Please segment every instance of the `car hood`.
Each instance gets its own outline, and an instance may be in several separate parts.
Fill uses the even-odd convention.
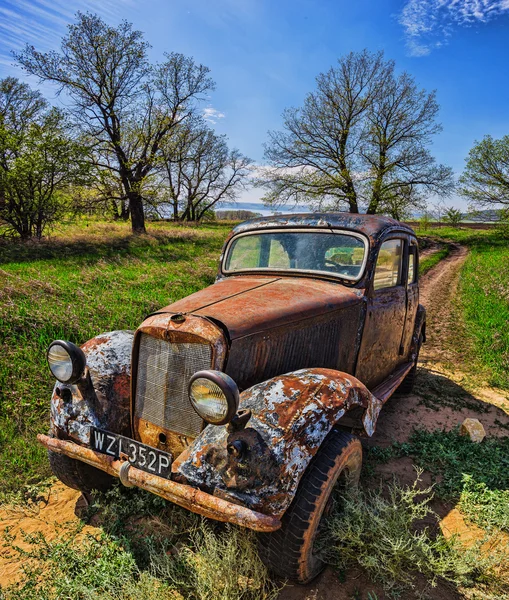
[[[296,277],[238,276],[224,279],[202,290],[161,309],[158,313],[184,313],[206,317],[220,322],[226,327],[231,340],[262,331],[316,317],[322,314],[348,307],[361,301],[365,290],[347,287],[339,283],[316,279]]]

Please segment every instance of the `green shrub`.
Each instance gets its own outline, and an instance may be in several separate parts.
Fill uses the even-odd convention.
[[[465,515],[473,522],[482,528],[492,530],[494,529],[509,532],[509,489],[489,489],[485,483],[476,483],[472,476],[468,475],[464,475],[463,481],[464,485],[461,493],[459,505],[461,512]]]
[[[380,582],[391,596],[399,597],[403,590],[416,587],[416,576],[419,572],[432,588],[442,579],[450,582],[457,586],[488,586],[494,594],[491,598],[501,598],[503,593],[509,593],[509,581],[499,571],[500,564],[509,558],[503,551],[485,555],[480,551],[485,539],[467,549],[459,545],[455,537],[447,541],[441,533],[435,534],[421,524],[423,520],[436,517],[429,505],[432,498],[431,488],[421,490],[418,478],[411,487],[400,488],[395,482],[389,486],[386,493],[381,489],[377,491],[356,491],[337,499],[327,526],[320,541],[320,549],[326,559],[341,571],[355,565],[359,566],[375,581]]]
[[[470,475],[475,482],[484,484],[489,488],[495,490],[509,490],[509,437],[495,438],[487,438],[480,444],[472,443],[468,436],[461,436],[457,428],[451,431],[435,431],[417,430],[413,432],[407,443],[393,445],[400,456],[411,456],[416,464],[421,468],[429,471],[439,479],[435,489],[436,496],[448,500],[458,499],[464,487],[464,475]]]

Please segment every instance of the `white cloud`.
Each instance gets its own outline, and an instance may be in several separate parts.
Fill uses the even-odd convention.
[[[226,115],[218,110],[212,107],[207,107],[203,109],[203,118],[213,124],[217,123],[217,120],[220,119],[225,118]]]
[[[399,23],[404,27],[408,51],[413,56],[425,56],[435,49],[445,44],[456,26],[469,26],[480,23],[485,23],[492,19],[504,14],[509,14],[509,0],[408,0],[399,17]]]
[[[19,76],[19,70],[11,64],[14,62],[11,52],[21,50],[26,43],[35,45],[38,50],[45,51],[58,48],[60,39],[66,32],[66,25],[75,20],[76,10],[96,12],[102,16],[111,18],[114,24],[119,20],[119,15],[123,9],[132,7],[134,0],[0,0],[0,73],[0,77],[10,74]]]

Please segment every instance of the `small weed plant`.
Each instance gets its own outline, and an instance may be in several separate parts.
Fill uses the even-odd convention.
[[[406,591],[416,588],[417,574],[425,579],[430,589],[435,587],[440,580],[450,582],[454,587],[475,588],[487,588],[497,595],[482,596],[488,598],[500,598],[509,592],[509,581],[500,571],[500,565],[506,563],[509,558],[507,551],[500,550],[486,555],[480,551],[484,540],[465,549],[453,538],[448,540],[440,533],[432,530],[422,523],[435,522],[437,517],[430,507],[432,497],[431,488],[421,489],[419,477],[411,487],[400,487],[394,482],[387,490],[367,491],[358,490],[337,498],[333,512],[320,542],[321,551],[328,561],[341,571],[355,565],[361,567],[373,580],[382,584],[391,597],[399,597]]]

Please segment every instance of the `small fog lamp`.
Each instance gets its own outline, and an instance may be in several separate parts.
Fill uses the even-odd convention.
[[[86,358],[84,353],[79,347],[72,343],[67,341],[58,340],[51,343],[47,352],[47,358],[50,370],[54,377],[62,383],[69,384],[77,383],[82,376],[86,366]]]
[[[212,370],[206,370],[197,372],[193,375],[189,383],[189,398],[194,409],[201,418],[210,424],[219,425],[223,425],[231,421],[238,409],[239,399],[239,390],[234,380],[223,372]]]

